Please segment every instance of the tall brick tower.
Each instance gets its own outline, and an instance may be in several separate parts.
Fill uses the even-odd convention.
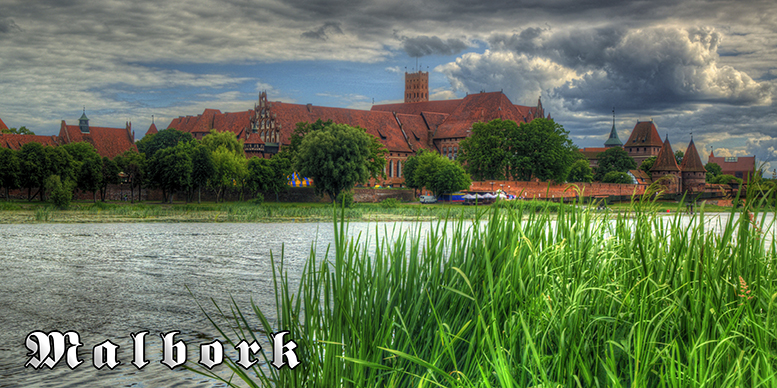
[[[428,80],[429,73],[426,72],[419,71],[415,73],[405,73],[405,103],[429,101],[429,78]]]

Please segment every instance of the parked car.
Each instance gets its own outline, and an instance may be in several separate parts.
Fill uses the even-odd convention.
[[[420,203],[435,203],[437,202],[437,198],[435,196],[429,195],[422,195],[418,198],[420,199]]]

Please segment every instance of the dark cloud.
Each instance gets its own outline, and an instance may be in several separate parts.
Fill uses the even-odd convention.
[[[459,39],[455,39],[451,38],[444,40],[436,36],[419,36],[411,38],[404,38],[402,43],[404,51],[411,57],[417,58],[429,55],[455,55],[466,49],[468,46],[465,42]]]
[[[323,25],[317,29],[312,31],[308,31],[301,34],[303,38],[322,40],[326,40],[333,34],[343,35],[343,32],[339,23],[335,22],[328,22]]]
[[[21,31],[21,30],[16,24],[13,19],[0,17],[0,33],[9,33],[15,31]]]

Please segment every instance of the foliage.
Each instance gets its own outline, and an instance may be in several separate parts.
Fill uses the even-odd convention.
[[[606,174],[612,171],[616,171],[624,173],[637,168],[636,163],[632,157],[621,147],[612,147],[603,152],[598,155],[598,163],[594,179],[596,181],[603,181]]]
[[[145,155],[134,150],[135,149],[130,149],[119,155],[114,159],[116,162],[120,170],[126,175],[126,179],[130,186],[130,200],[134,203],[134,189],[138,187],[138,197],[140,197],[140,188],[146,178],[147,163]]]
[[[74,184],[70,181],[61,182],[59,175],[51,175],[46,180],[45,184],[46,188],[51,194],[51,202],[57,207],[61,209],[65,209],[69,207],[72,200]]]
[[[20,160],[17,152],[8,148],[0,148],[0,187],[4,187],[6,200],[10,199],[9,190],[18,188],[21,180],[20,174],[21,172]]]
[[[35,133],[24,126],[18,128],[12,128],[4,129],[0,132],[4,133],[9,134],[32,135],[35,135]]]
[[[356,128],[343,124],[332,124],[306,134],[301,142],[294,161],[295,168],[301,175],[313,178],[317,195],[328,194],[330,198],[336,198],[341,191],[352,188],[357,183],[366,183],[372,174],[376,173],[375,166],[380,165],[385,166],[385,160],[380,153],[375,153],[374,143],[378,141],[375,137],[367,133],[364,129]]]
[[[33,188],[41,187],[44,183],[45,179],[50,175],[46,169],[47,161],[46,163],[47,155],[41,143],[31,142],[23,145],[19,151],[20,171],[20,186],[28,189],[28,193]],[[32,198],[28,194],[28,199]]]
[[[435,152],[421,150],[417,155],[407,158],[404,168],[405,183],[409,187],[416,189],[420,189],[424,187],[433,192],[437,196],[444,193],[451,193],[466,189],[472,184],[469,176],[461,165]]]
[[[262,205],[264,202],[264,196],[260,193],[255,193],[254,197],[251,201],[252,204],[257,205]]]
[[[632,178],[626,173],[618,171],[610,171],[603,177],[602,182],[605,183],[630,184],[633,183]]]
[[[245,157],[243,145],[243,140],[239,140],[233,132],[229,131],[219,132],[212,128],[209,134],[203,137],[201,144],[212,152],[216,152],[220,148],[224,148],[231,153]]]
[[[144,136],[141,140],[136,143],[139,152],[145,154],[146,158],[150,160],[159,150],[176,146],[180,142],[189,142],[193,140],[191,133],[176,130],[176,129],[169,128],[158,132],[159,133]]]
[[[567,180],[569,182],[593,182],[593,171],[590,167],[588,160],[584,159],[577,159],[572,165],[569,172]]]
[[[193,167],[189,150],[191,147],[185,142],[181,142],[172,147],[164,148],[155,152],[148,162],[148,172],[150,183],[154,186],[162,189],[166,199],[172,202],[172,197],[174,192],[190,186],[191,184],[191,176]]]
[[[380,207],[383,208],[389,209],[391,208],[395,208],[399,206],[399,201],[395,198],[387,198],[380,202]]]
[[[355,204],[354,198],[354,194],[352,190],[344,190],[339,193],[336,198],[334,202],[339,207],[350,208]]]
[[[706,176],[705,174],[705,179],[708,183],[712,183],[713,180],[717,177],[721,175],[722,175],[722,170],[721,166],[716,163],[712,162],[705,164]]]
[[[478,122],[473,124],[471,135],[460,142],[458,160],[475,181],[489,180],[504,180],[509,162],[509,152],[506,146],[506,141],[508,133],[512,134],[517,132],[517,125],[514,121],[508,120],[495,119],[487,123]]]
[[[207,147],[202,144],[197,144],[193,149],[191,154],[192,164],[192,185],[198,189],[198,203],[201,203],[201,187],[207,185],[210,180],[215,176],[216,172],[215,165],[211,151]]]
[[[676,161],[676,162],[678,166],[681,164],[684,157],[684,152],[680,150],[676,150],[674,154]]]
[[[286,156],[289,154],[277,154],[269,159],[265,159],[254,157],[248,160],[247,165],[247,187],[253,192],[262,191],[276,193],[276,200],[279,193],[288,188],[288,177],[293,172],[292,165],[292,161]]]
[[[213,161],[215,172],[211,180],[211,186],[217,191],[217,201],[219,197],[223,202],[225,194],[229,190],[233,190],[242,189],[245,184],[245,180],[247,176],[246,159],[241,153],[237,153],[229,149],[225,145],[220,145],[212,154]]]
[[[116,184],[120,183],[120,179],[119,174],[120,170],[116,162],[112,160],[107,157],[103,157],[102,162],[101,177],[100,182],[101,196],[101,200],[105,202],[107,187],[110,184]]]
[[[648,177],[652,178],[651,168],[653,167],[657,159],[657,156],[651,156],[643,161],[641,165],[640,164],[639,169],[645,172],[648,176]]]
[[[551,119],[537,118],[528,123],[522,123],[507,133],[506,145],[510,152],[510,171],[513,178],[517,180],[528,181],[535,178],[545,181],[563,182],[567,180],[568,174],[575,157],[580,152],[568,137],[569,133],[562,126]]]
[[[708,183],[715,184],[742,184],[743,180],[739,178],[737,178],[732,175],[726,174],[722,174],[724,175],[719,175],[711,179]]]

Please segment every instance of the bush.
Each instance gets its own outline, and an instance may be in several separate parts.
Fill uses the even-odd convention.
[[[382,201],[381,200],[380,206],[383,208],[395,208],[399,206],[399,201],[395,198],[387,198]]]
[[[60,209],[64,209],[68,208],[72,200],[74,183],[67,181],[63,183],[58,175],[52,175],[45,181],[45,188],[51,193],[50,198],[53,204]]]
[[[605,183],[628,184],[632,184],[633,182],[630,176],[626,173],[618,171],[611,171],[604,175],[602,182]]]
[[[254,199],[252,200],[251,201],[252,204],[257,205],[262,205],[264,201],[264,197],[261,193],[257,193]]]
[[[342,191],[336,198],[336,204],[339,206],[343,206],[347,208],[351,208],[354,203],[354,195],[352,191]]]

